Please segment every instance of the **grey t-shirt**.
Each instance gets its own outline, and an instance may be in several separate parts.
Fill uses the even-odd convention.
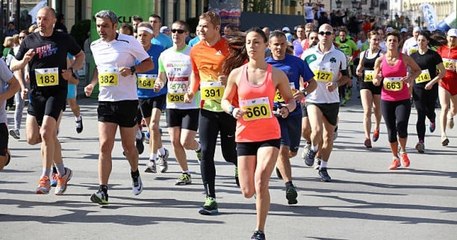
[[[12,73],[7,66],[3,59],[0,59],[0,94],[1,94],[7,91],[8,86],[8,82],[13,78],[13,74]],[[6,100],[1,100],[0,103],[0,123],[6,123],[7,121],[7,116],[5,108],[6,106]]]

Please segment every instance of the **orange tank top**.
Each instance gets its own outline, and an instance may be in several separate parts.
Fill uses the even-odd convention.
[[[273,102],[276,89],[272,79],[272,66],[268,65],[265,78],[263,82],[257,85],[251,84],[248,80],[247,65],[244,65],[242,71],[240,80],[238,86],[238,99],[240,108],[246,113],[237,121],[236,134],[236,142],[258,142],[267,140],[278,139],[281,137],[279,123],[273,113]]]

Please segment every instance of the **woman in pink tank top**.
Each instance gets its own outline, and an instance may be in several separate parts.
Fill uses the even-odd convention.
[[[406,148],[408,132],[407,131],[409,118],[411,110],[410,94],[409,87],[413,80],[417,78],[421,72],[420,68],[412,58],[398,51],[399,35],[396,31],[387,34],[386,40],[387,50],[386,54],[376,60],[374,68],[374,76],[373,83],[376,87],[382,85],[381,96],[381,110],[388,132],[388,138],[393,156],[393,160],[389,168],[391,170],[395,170],[403,164],[404,167],[409,167],[410,161],[406,152]],[[400,164],[398,144],[400,144],[400,154],[401,162]],[[407,74],[407,66],[412,70]]]
[[[284,72],[269,65],[265,60],[265,50],[267,46],[267,37],[261,29],[255,28],[247,31],[245,47],[250,61],[242,66],[233,70],[229,75],[221,104],[223,109],[237,119],[236,136],[240,187],[243,194],[247,199],[256,195],[256,205],[257,219],[256,230],[250,239],[265,239],[264,229],[270,203],[269,186],[269,180],[276,163],[279,150],[281,134],[279,124],[273,112],[273,101],[276,89],[278,89],[286,102],[279,110],[278,114],[284,118],[295,109],[296,105],[291,92],[288,79]]]

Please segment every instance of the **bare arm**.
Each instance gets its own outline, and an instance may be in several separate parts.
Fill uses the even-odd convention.
[[[288,116],[290,112],[294,111],[296,107],[296,102],[293,97],[292,92],[291,92],[288,78],[283,71],[273,68],[273,72],[272,76],[276,81],[276,87],[285,101],[286,104],[282,107],[280,109],[280,114],[284,119]]]
[[[238,108],[235,112],[235,108],[232,104],[233,100],[237,92],[237,86],[236,79],[238,79],[239,73],[239,69],[234,69],[229,75],[227,79],[227,82],[221,102],[221,106],[225,112],[232,115],[237,119],[242,116],[244,112]]]
[[[382,62],[381,57],[380,57],[376,59],[374,67],[374,72],[373,83],[375,86],[379,86],[381,83],[380,70],[381,60]]]
[[[4,93],[0,94],[0,101],[2,101],[6,100],[10,98],[20,89],[20,85],[17,79],[13,76],[8,82],[8,86],[7,90]]]

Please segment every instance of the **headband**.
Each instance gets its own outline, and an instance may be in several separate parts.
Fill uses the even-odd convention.
[[[151,33],[149,34],[153,34],[153,32],[150,28],[144,27],[140,27],[139,26],[138,31],[145,31]]]

